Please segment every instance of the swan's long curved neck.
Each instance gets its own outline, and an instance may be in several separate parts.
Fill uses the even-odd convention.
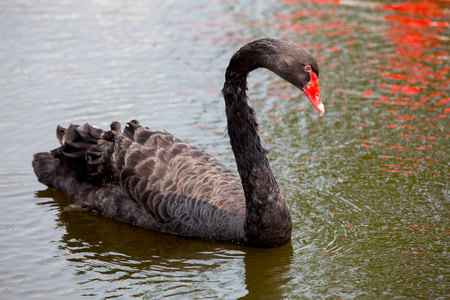
[[[278,190],[278,186],[272,172],[265,154],[266,152],[262,146],[257,132],[258,128],[255,112],[248,104],[246,93],[246,79],[242,78],[230,82],[226,82],[224,86],[223,93],[225,99],[227,120],[228,133],[233,152],[235,156],[237,166],[242,182],[247,202],[254,200],[255,196],[266,197],[264,193],[270,190]],[[269,189],[261,189],[261,187],[272,187]],[[261,176],[260,172],[265,174]]]
[[[254,111],[248,104],[246,93],[247,85],[246,74],[228,75],[222,92],[225,100],[228,125],[228,133],[245,194],[246,202],[246,220],[244,226],[247,243],[261,247],[271,247],[281,245],[290,240],[292,226],[290,216],[269,164],[257,133],[258,127]]]

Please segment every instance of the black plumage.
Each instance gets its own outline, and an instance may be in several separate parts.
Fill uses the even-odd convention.
[[[218,160],[206,152],[179,139],[168,133],[142,127],[137,121],[133,120],[121,132],[119,123],[113,122],[110,130],[106,131],[85,124],[81,126],[71,124],[67,129],[57,127],[57,136],[61,146],[55,150],[34,154],[33,167],[40,182],[75,198],[75,205],[85,210],[97,212],[114,219],[158,231],[189,237],[209,238],[258,247],[278,247],[290,241],[292,226],[290,214],[274,177],[257,133],[258,129],[255,111],[247,104],[247,74],[258,67],[268,68],[303,91],[313,76],[304,68],[309,65],[318,78],[318,64],[308,51],[294,43],[264,38],[245,45],[231,59],[225,75],[225,82],[222,92],[225,99],[229,138],[236,160],[239,175],[227,168]]]

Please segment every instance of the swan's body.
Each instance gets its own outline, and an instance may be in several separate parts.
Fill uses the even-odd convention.
[[[66,130],[58,126],[57,135],[62,146],[50,152],[37,153],[34,157],[33,166],[40,182],[75,198],[75,205],[84,209],[97,212],[114,219],[158,231],[189,237],[209,238],[258,247],[276,247],[287,243],[291,237],[292,223],[287,207],[273,175],[259,139],[254,111],[247,105],[247,74],[258,67],[268,68],[304,91],[319,111],[324,113],[317,87],[318,66],[312,55],[302,47],[289,42],[266,39],[253,42],[241,48],[232,58],[226,72],[226,80],[222,91],[225,99],[228,124],[228,133],[238,168],[239,176],[227,168],[213,156],[167,133],[148,129],[139,125],[137,121],[131,121],[121,133],[118,122],[113,123],[109,132],[86,125],[70,125]]]

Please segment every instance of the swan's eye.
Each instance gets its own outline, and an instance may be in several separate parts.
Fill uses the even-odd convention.
[[[311,67],[312,66],[308,65],[306,67],[305,65],[305,69],[307,72],[311,71]]]

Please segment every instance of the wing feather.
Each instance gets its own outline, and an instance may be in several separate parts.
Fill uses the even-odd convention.
[[[166,131],[156,131],[140,126],[138,122],[133,120],[120,133],[120,123],[112,122],[110,131],[103,131],[86,124],[81,126],[71,125],[66,129],[57,127],[57,137],[62,146],[52,151],[35,155],[33,165],[40,181],[59,190],[75,197],[76,204],[85,209],[97,211],[106,216],[125,222],[155,230],[187,236],[206,237],[238,241],[243,239],[243,232],[245,209],[245,200],[240,178],[217,159],[204,151],[177,138]]]

